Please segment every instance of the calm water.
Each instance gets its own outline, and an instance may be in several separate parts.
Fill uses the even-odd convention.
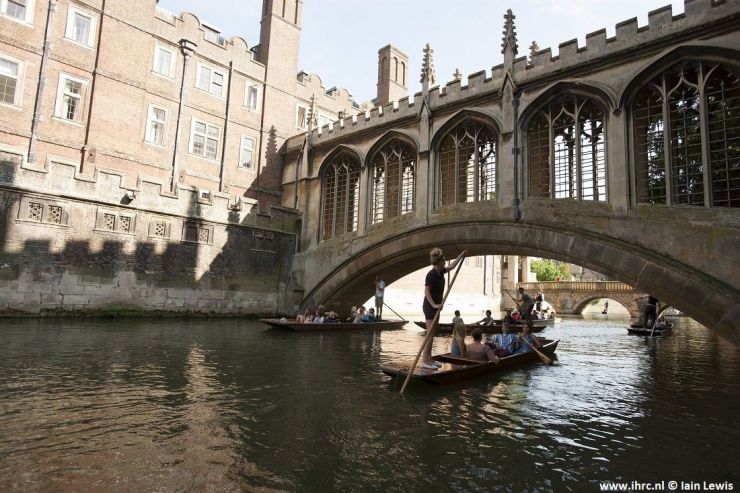
[[[0,491],[492,491],[598,491],[598,480],[732,480],[738,490],[740,371],[738,348],[689,320],[679,320],[673,335],[654,340],[627,335],[625,319],[606,321],[567,319],[543,334],[561,340],[555,367],[534,364],[455,387],[410,386],[405,395],[379,371],[380,363],[414,355],[423,337],[416,327],[387,332],[299,333],[270,329],[253,320],[120,320],[0,321]],[[437,338],[436,351],[446,350],[450,339]]]

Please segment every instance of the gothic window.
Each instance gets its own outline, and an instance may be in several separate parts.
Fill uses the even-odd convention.
[[[414,192],[416,161],[416,150],[410,145],[399,140],[392,140],[376,153],[372,161],[372,191],[373,195],[372,210],[372,224],[378,223],[413,211],[414,207]]]
[[[442,138],[439,148],[439,201],[441,206],[468,202],[491,201],[496,199],[496,133],[491,127],[473,120],[466,120],[454,128]]]
[[[637,203],[645,204],[686,205],[717,207],[740,207],[740,96],[739,71],[722,65],[699,62],[680,62],[641,87],[632,105],[635,144],[634,149]]]
[[[529,192],[532,197],[580,200],[589,201],[606,201],[605,115],[601,107],[588,98],[579,96],[566,95],[553,100],[533,116],[527,127]]]
[[[360,164],[357,157],[347,152],[340,152],[326,165],[323,172],[322,193],[323,210],[322,215],[322,239],[327,240],[356,230],[359,216],[359,198]]]

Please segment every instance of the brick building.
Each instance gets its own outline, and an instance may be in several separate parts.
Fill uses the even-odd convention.
[[[275,312],[288,275],[298,229],[296,212],[280,206],[282,166],[279,150],[285,139],[306,129],[361,110],[345,89],[325,89],[319,76],[297,71],[302,0],[264,1],[259,44],[251,46],[241,37],[224,38],[218,29],[190,13],[175,15],[158,8],[156,0],[0,0],[0,311],[40,313],[51,310],[82,310],[110,306],[171,310]]]

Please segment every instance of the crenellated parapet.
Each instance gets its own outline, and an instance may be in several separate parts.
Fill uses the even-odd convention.
[[[607,38],[605,28],[586,35],[586,46],[579,46],[576,38],[558,45],[558,54],[553,56],[551,48],[540,49],[535,45],[528,56],[514,57],[516,41],[512,14],[507,13],[504,35],[503,52],[508,48],[512,57],[511,77],[518,87],[523,88],[549,85],[557,79],[577,78],[597,65],[607,66],[642,57],[693,38],[694,34],[705,25],[711,25],[712,32],[718,34],[732,30],[740,19],[740,0],[685,0],[684,14],[673,15],[671,5],[654,10],[648,14],[648,25],[639,27],[636,17],[616,24],[615,36]],[[344,118],[333,124],[315,129],[312,134],[312,145],[318,145],[381,125],[387,125],[417,116],[422,98],[422,93],[417,93],[412,97],[403,99],[355,116]],[[507,67],[503,63],[492,67],[490,72],[484,70],[468,75],[467,80],[455,78],[446,84],[430,87],[428,91],[428,105],[432,110],[481,97],[494,101],[498,100],[507,74]]]

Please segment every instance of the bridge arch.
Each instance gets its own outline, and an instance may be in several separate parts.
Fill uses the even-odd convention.
[[[466,248],[471,256],[493,253],[540,256],[577,264],[592,269],[663,299],[670,299],[673,306],[707,326],[722,331],[734,339],[738,339],[736,315],[736,291],[731,287],[719,284],[689,267],[632,244],[613,238],[584,231],[565,231],[546,224],[525,224],[513,221],[469,221],[423,227],[391,236],[363,247],[355,244],[342,260],[336,257],[337,248],[322,252],[333,257],[331,261],[315,253],[309,258],[317,265],[305,265],[305,273],[315,273],[315,278],[307,279],[304,304],[322,303],[337,310],[342,310],[368,297],[368,290],[376,274],[381,274],[388,284],[428,264],[428,251],[435,246],[442,247],[449,258]],[[333,271],[326,272],[325,265],[338,265]]]

